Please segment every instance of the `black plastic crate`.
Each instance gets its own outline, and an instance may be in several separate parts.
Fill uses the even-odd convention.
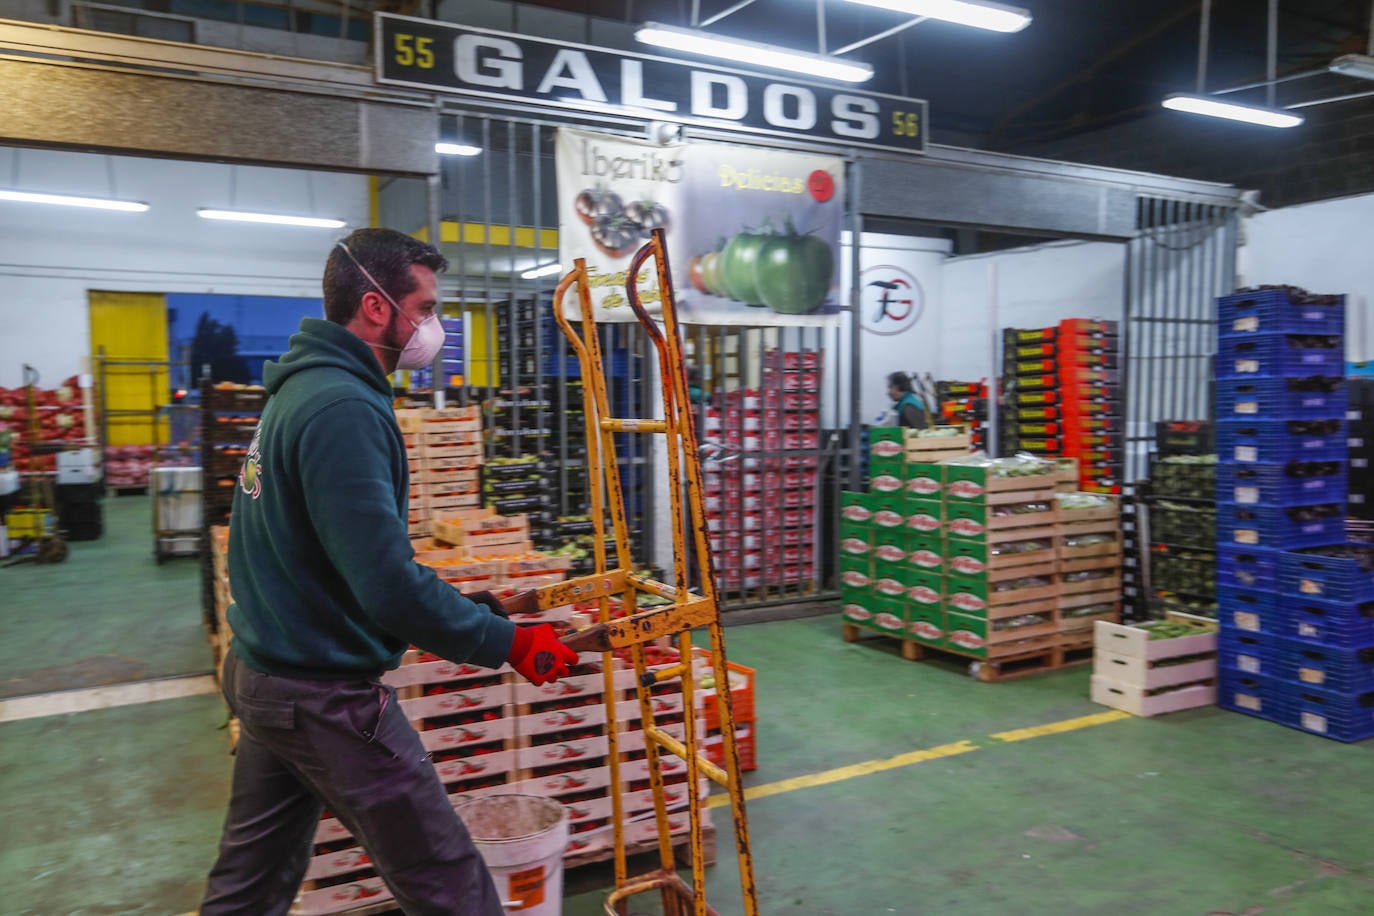
[[[1217,554],[1213,551],[1181,548],[1158,545],[1151,548],[1150,555],[1151,583],[1153,587],[1177,594],[1215,599],[1217,592]]]
[[[1149,505],[1149,536],[1152,543],[1183,547],[1215,549],[1218,517],[1216,508],[1212,506],[1157,502]]]
[[[1201,460],[1188,460],[1199,456],[1170,456],[1152,460],[1150,467],[1150,493],[1155,497],[1209,500],[1215,499],[1217,470],[1214,462],[1209,463]]]
[[[1183,420],[1156,421],[1155,428],[1156,450],[1160,456],[1185,455],[1204,455],[1216,453],[1215,432],[1213,423],[1209,421]]]

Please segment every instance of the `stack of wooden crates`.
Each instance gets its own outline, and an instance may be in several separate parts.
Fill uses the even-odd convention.
[[[480,501],[480,469],[483,461],[482,423],[479,407],[398,409],[395,414],[405,442],[410,471],[409,531],[413,538],[431,535],[434,517],[442,511],[476,507]]]

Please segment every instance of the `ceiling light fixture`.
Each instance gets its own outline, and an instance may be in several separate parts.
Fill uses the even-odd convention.
[[[971,27],[1006,33],[1017,32],[1027,27],[1032,22],[1032,15],[1028,10],[993,2],[981,2],[977,0],[848,0],[854,3],[898,12],[910,15],[945,21]]]
[[[1327,66],[1330,72],[1352,77],[1370,80],[1374,80],[1374,56],[1359,54],[1347,54],[1336,58]]]
[[[698,30],[669,26],[649,22],[635,32],[636,41],[673,50],[726,59],[733,62],[801,73],[816,77],[856,83],[870,80],[875,75],[871,65],[832,56],[784,48],[768,44],[716,35]]]
[[[535,279],[559,273],[563,269],[560,263],[550,263],[527,270],[520,274],[522,279]]]
[[[434,145],[436,153],[442,155],[469,157],[480,155],[483,151],[481,147],[457,143],[445,142],[439,142]]]
[[[1175,94],[1166,98],[1162,103],[1164,107],[1173,110],[1279,128],[1290,128],[1303,123],[1303,117],[1285,111],[1222,101],[1213,97],[1182,94]]]
[[[143,212],[150,209],[149,205],[141,202],[117,200],[105,198],[93,198],[26,191],[11,189],[0,189],[0,200],[7,200],[17,202],[34,203],[129,212]]]
[[[344,220],[288,215],[263,213],[247,211],[225,210],[201,208],[197,211],[199,216],[206,219],[265,224],[298,226],[317,228],[343,228],[346,224]]]

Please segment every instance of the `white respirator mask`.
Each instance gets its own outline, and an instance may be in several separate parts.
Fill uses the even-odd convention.
[[[437,314],[432,314],[418,324],[411,320],[386,290],[375,280],[367,269],[360,263],[343,242],[336,243],[402,318],[412,325],[414,331],[405,346],[398,349],[384,344],[368,341],[370,345],[385,349],[399,352],[396,369],[414,370],[430,367],[445,342],[446,334]]]

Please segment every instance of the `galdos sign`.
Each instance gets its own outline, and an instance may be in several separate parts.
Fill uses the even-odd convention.
[[[461,94],[476,99],[548,109],[658,120],[771,136],[795,136],[810,142],[918,153],[926,150],[926,102],[800,80],[781,79],[748,72],[388,14],[376,14],[376,82]]]

